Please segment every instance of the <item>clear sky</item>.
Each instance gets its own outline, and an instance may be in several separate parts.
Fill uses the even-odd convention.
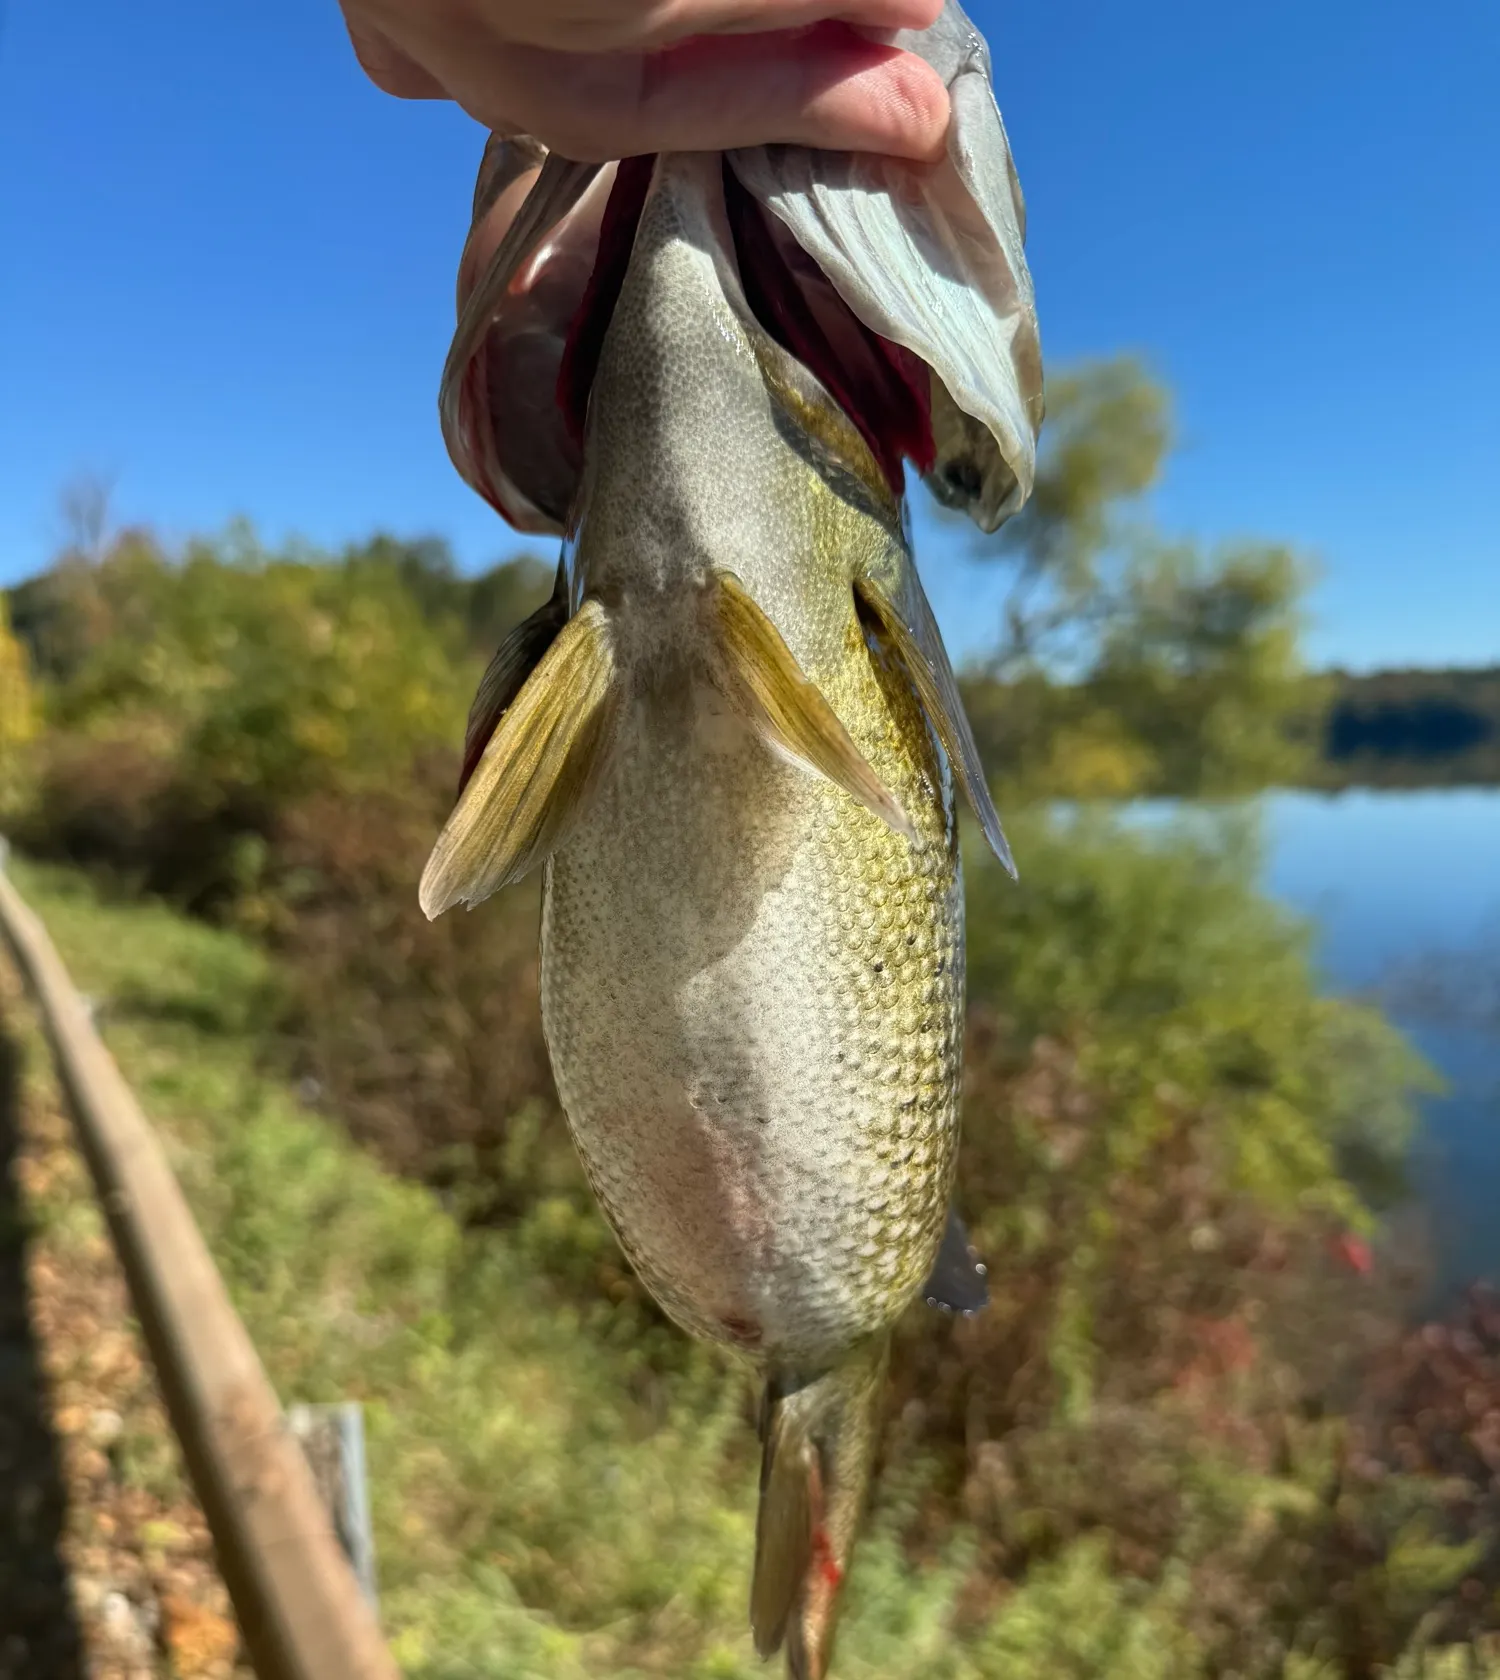
[[[1026,193],[1045,353],[1051,363],[1128,348],[1147,353],[1177,392],[1182,443],[1156,504],[1165,525],[1208,539],[1253,534],[1290,539],[1320,562],[1312,652],[1352,664],[1500,660],[1500,329],[1500,7],[1491,0],[1266,0],[1243,8],[1184,0],[976,0]],[[388,101],[358,75],[332,0],[15,0],[0,0],[0,582],[41,567],[60,538],[59,486],[82,469],[114,478],[116,513],[178,536],[248,513],[266,534],[333,543],[377,528],[446,534],[467,566],[513,551],[515,540],[449,467],[434,409],[481,133],[455,110]],[[994,586],[923,520],[925,574],[956,651],[980,648],[994,626]]]

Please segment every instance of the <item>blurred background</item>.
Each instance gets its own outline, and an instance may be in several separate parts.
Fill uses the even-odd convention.
[[[880,1486],[839,1653],[850,1677],[1500,1675],[1500,1164],[1500,568],[1491,513],[1500,464],[1499,15],[1487,0],[1259,7],[976,3],[1027,200],[1050,403],[1036,498],[996,539],[979,539],[913,490],[919,554],[1022,870],[1018,887],[971,853],[969,1066],[959,1204],[990,1267],[993,1306],[972,1324],[915,1312],[902,1329]],[[422,1676],[759,1674],[742,1628],[756,1463],[747,1386],[665,1326],[593,1211],[558,1113],[536,1009],[536,887],[428,926],[414,885],[450,798],[467,702],[495,643],[544,593],[555,556],[523,545],[456,478],[434,408],[482,134],[453,109],[385,100],[357,72],[333,2],[11,4],[0,15],[0,816],[21,853],[15,872],[104,1014],[112,1047],[170,1137],[194,1208],[284,1396],[366,1400],[384,1617],[405,1671]],[[171,1484],[160,1455],[118,1453],[99,1474],[131,1490]]]

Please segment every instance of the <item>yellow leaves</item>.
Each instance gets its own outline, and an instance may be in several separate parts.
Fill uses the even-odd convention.
[[[1131,798],[1149,784],[1157,767],[1155,756],[1112,715],[1097,713],[1057,728],[1052,738],[1049,755],[1041,774],[1044,787],[1057,797],[1084,800],[1111,800]]]
[[[38,717],[25,652],[11,631],[4,598],[0,596],[0,811],[14,794],[20,774],[22,751],[38,732]]]
[[[36,723],[27,662],[24,651],[10,629],[8,614],[3,597],[0,597],[0,744],[19,744],[30,739],[34,733]]]
[[[349,744],[347,731],[335,717],[324,713],[297,717],[292,720],[293,739],[302,750],[311,756],[329,761],[339,760],[347,756]],[[350,710],[346,704],[341,710]]]

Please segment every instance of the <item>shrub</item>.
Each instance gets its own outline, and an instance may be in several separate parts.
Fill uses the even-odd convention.
[[[36,734],[37,718],[25,651],[11,632],[5,599],[0,596],[0,820],[12,811],[21,792],[23,769],[23,753]]]
[[[176,560],[146,534],[128,534],[93,568],[70,563],[31,587],[24,603],[32,637],[52,680],[36,798],[24,835],[34,850],[119,869],[146,889],[216,914],[255,900],[271,836],[291,807],[313,796],[352,798],[409,777],[420,754],[458,739],[480,665],[472,646],[476,634],[489,631],[496,602],[520,607],[537,594],[536,568],[525,561],[468,584],[449,575],[428,551],[379,540],[333,561],[312,554],[264,552],[247,530],[235,529],[215,543],[195,542]]]

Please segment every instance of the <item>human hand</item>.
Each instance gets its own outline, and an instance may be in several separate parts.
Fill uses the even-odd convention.
[[[653,151],[710,150],[780,141],[925,159],[941,154],[948,118],[948,93],[936,72],[922,60],[866,38],[858,29],[926,28],[940,14],[943,0],[340,0],[359,61],[378,87],[402,98],[452,99],[483,125],[501,134],[528,134],[574,161],[601,161]]]

